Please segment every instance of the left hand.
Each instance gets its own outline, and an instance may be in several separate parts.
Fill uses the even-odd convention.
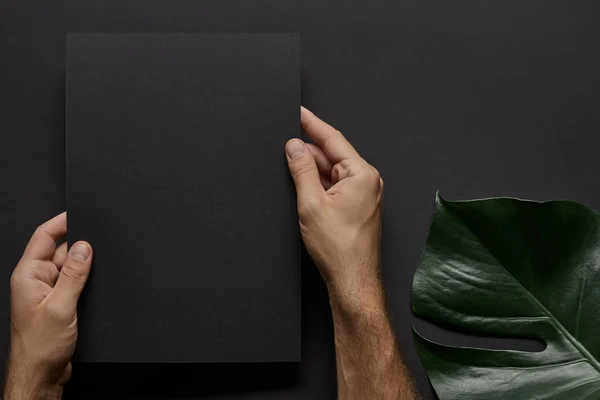
[[[61,398],[64,385],[70,377],[72,367],[70,361],[74,351],[77,337],[77,302],[89,275],[92,258],[92,248],[88,243],[82,241],[75,243],[67,254],[67,242],[57,247],[57,243],[66,233],[66,213],[63,213],[37,227],[11,277],[11,343],[5,394],[5,400],[16,399]]]

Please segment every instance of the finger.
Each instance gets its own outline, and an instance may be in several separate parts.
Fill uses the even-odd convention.
[[[356,175],[360,170],[359,165],[352,160],[345,160],[341,162],[334,165],[332,169],[331,180],[332,184],[334,185],[339,182],[353,175]]]
[[[24,252],[24,257],[33,259],[46,260],[50,259],[54,253],[56,248],[56,242],[66,234],[67,229],[66,212],[63,212],[38,227],[32,236]]]
[[[61,303],[60,308],[76,311],[77,302],[89,275],[92,259],[92,249],[88,242],[79,241],[72,246],[64,262],[53,290],[50,296],[50,301],[56,301]]]
[[[315,160],[317,167],[319,171],[321,183],[324,189],[327,190],[332,186],[331,177],[332,170],[333,166],[326,156],[321,148],[311,143],[306,143],[306,145]]]
[[[314,158],[304,142],[298,139],[291,139],[286,144],[286,152],[289,169],[295,184],[298,198],[298,202],[306,201],[312,197],[316,197],[324,195],[324,190],[320,180],[319,172]]]
[[[62,244],[57,247],[51,261],[55,265],[58,270],[60,270],[63,264],[65,259],[66,259],[68,247],[67,242],[63,242]]]
[[[55,285],[59,272],[55,265],[48,260],[37,260],[27,259],[23,268],[17,268],[13,273],[12,279],[22,279],[27,281],[30,285],[34,283],[37,284],[42,282],[50,288],[51,288]]]
[[[325,122],[316,117],[312,112],[301,106],[301,123],[302,127],[316,144],[321,148],[329,160],[334,164],[346,159],[355,159],[360,157],[356,151],[352,146],[340,132]]]
[[[320,180],[323,187],[325,191],[329,190],[331,188],[332,184],[331,179],[320,174]]]
[[[333,165],[329,160],[321,148],[315,145],[310,143],[306,143],[306,145],[313,156],[320,174],[327,177],[331,176]]]

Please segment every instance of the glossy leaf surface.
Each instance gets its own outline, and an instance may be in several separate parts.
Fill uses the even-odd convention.
[[[416,315],[436,325],[478,336],[535,339],[547,344],[543,351],[535,352],[455,347],[436,343],[423,337],[415,331],[415,341],[421,360],[440,399],[553,399],[600,399],[600,255],[600,214],[580,204],[570,201],[535,202],[504,198],[457,202],[448,202],[437,195],[434,217],[421,261],[413,279],[412,306]]]

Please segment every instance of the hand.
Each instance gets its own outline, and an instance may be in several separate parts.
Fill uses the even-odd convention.
[[[61,398],[63,387],[70,377],[72,367],[70,361],[74,351],[77,337],[77,303],[90,271],[92,256],[92,247],[86,242],[78,242],[73,245],[67,255],[67,242],[57,247],[56,242],[66,234],[66,212],[37,227],[12,275],[11,282],[11,343],[5,394],[5,400],[16,399]]]
[[[377,170],[362,159],[340,132],[319,119],[309,111],[301,108],[301,125],[316,144],[307,144],[297,139],[288,140],[286,151],[289,167],[296,186],[300,228],[306,248],[318,267],[328,287],[333,319],[337,369],[338,399],[416,399],[412,381],[403,363],[387,311],[380,273],[381,210],[383,182]]]
[[[347,298],[376,299],[381,301],[380,262],[381,215],[381,203],[383,191],[383,182],[377,170],[365,161],[339,131],[322,121],[307,109],[301,108],[302,127],[316,144],[307,144],[297,139],[289,140],[285,147],[290,171],[296,186],[300,228],[306,248],[315,262],[328,286],[330,294],[339,294]]]

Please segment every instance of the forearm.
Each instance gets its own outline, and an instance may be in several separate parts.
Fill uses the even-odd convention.
[[[8,361],[3,400],[58,400],[62,398],[63,388],[61,384],[51,384],[44,382],[42,378],[35,368],[24,363],[16,361],[12,356]]]
[[[375,400],[413,400],[417,398],[409,375],[402,361],[393,330],[389,318],[380,282],[376,281],[373,285],[360,285],[356,290],[340,289],[330,287],[330,299],[334,324],[338,386],[338,397],[342,400],[370,399]]]

